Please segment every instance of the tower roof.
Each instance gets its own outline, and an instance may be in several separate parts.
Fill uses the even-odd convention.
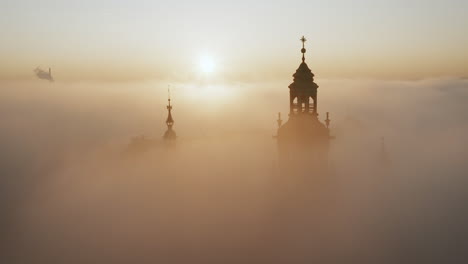
[[[167,108],[168,112],[168,116],[166,120],[166,124],[171,127],[172,127],[172,126],[174,122],[171,112],[172,108],[170,94],[170,89],[168,89],[168,103]]]
[[[304,36],[300,39],[302,43],[302,45],[301,54],[302,52],[302,62],[299,66],[296,71],[293,75],[294,79],[293,83],[288,87],[290,88],[297,87],[296,83],[301,83],[300,87],[304,87],[304,83],[308,88],[318,88],[318,86],[314,81],[314,76],[315,76],[310,69],[305,61],[305,55],[306,51],[305,47],[305,43],[307,40]]]
[[[174,123],[174,119],[173,119],[171,111],[172,109],[170,94],[170,89],[168,89],[168,103],[167,108],[168,112],[168,116],[166,120],[166,124],[168,128],[166,132],[164,134],[163,138],[167,140],[172,140],[176,139],[176,134],[172,127]]]
[[[299,66],[295,73],[293,74],[294,80],[295,81],[314,81],[314,75],[311,70],[305,62],[302,62]]]

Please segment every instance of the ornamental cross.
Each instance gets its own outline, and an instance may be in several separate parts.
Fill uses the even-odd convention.
[[[302,55],[303,53],[302,57],[302,61],[305,62],[305,54],[306,50],[305,47],[305,43],[307,40],[303,35],[302,38],[299,40],[302,42],[303,46],[302,50],[301,48]]]
[[[303,44],[303,49],[305,47],[305,43],[307,40],[303,35],[302,38],[300,40]]]

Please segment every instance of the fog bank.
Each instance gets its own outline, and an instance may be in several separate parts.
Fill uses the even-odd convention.
[[[324,120],[326,111],[331,113],[331,131],[336,138],[332,143],[330,158],[333,171],[332,187],[313,186],[312,191],[333,193],[333,204],[320,204],[315,208],[307,208],[284,230],[276,232],[278,197],[272,181],[276,174],[277,158],[275,139],[277,111],[287,118],[289,82],[212,84],[173,84],[172,93],[177,144],[172,150],[158,143],[147,152],[131,157],[122,154],[133,136],[143,135],[159,143],[165,130],[167,85],[159,83],[78,83],[0,82],[0,140],[1,208],[5,216],[0,227],[8,234],[3,238],[6,249],[4,257],[8,263],[155,263],[247,263],[304,263],[318,250],[335,256],[335,263],[411,263],[427,261],[458,263],[464,252],[467,215],[462,208],[468,194],[464,187],[467,182],[468,132],[468,81],[461,79],[441,79],[414,81],[319,80],[319,119]],[[321,238],[313,225],[328,208],[333,208],[329,223],[323,225],[334,235]],[[380,161],[380,137],[384,137],[391,164],[383,169]],[[290,235],[287,245],[273,243],[279,233]]]

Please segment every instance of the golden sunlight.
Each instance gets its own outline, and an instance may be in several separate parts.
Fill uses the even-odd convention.
[[[203,55],[205,56],[200,57],[199,64],[199,68],[201,72],[205,74],[209,74],[213,73],[216,69],[216,64],[214,60],[211,56],[207,55]]]

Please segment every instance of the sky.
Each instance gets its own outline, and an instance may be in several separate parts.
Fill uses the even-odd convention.
[[[191,81],[196,78],[204,57],[209,57],[216,71],[216,78],[233,82],[260,81],[289,78],[300,61],[300,38],[303,34],[310,40],[306,43],[308,62],[314,72],[322,78],[418,79],[448,77],[467,77],[468,41],[466,12],[468,8],[468,2],[460,0],[400,1],[371,1],[367,0],[349,1],[182,1],[55,1],[3,0],[0,12],[0,31],[2,42],[0,49],[0,80],[34,79],[32,70],[39,66],[43,68],[52,67],[55,79],[72,81],[89,80],[118,81],[151,80],[170,80]]]

